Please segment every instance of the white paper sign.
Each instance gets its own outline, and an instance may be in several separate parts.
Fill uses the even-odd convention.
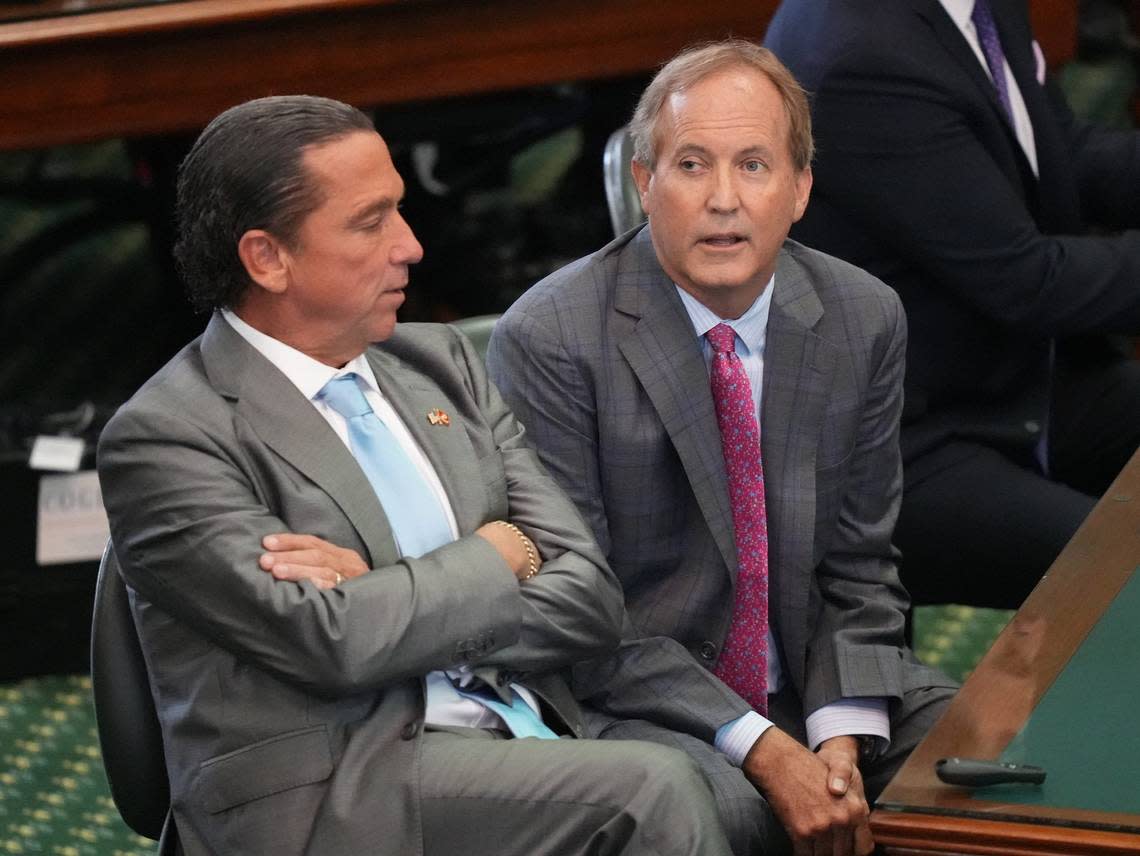
[[[29,460],[29,467],[34,470],[45,470],[65,472],[75,472],[79,470],[84,449],[84,442],[82,438],[40,435],[35,438]]]
[[[109,535],[109,530],[96,472],[85,471],[73,474],[42,476],[39,487],[36,554],[37,565],[45,565],[95,560],[101,556]]]

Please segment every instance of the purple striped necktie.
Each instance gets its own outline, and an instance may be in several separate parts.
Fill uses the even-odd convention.
[[[735,596],[730,627],[714,673],[762,715],[767,714],[768,609],[768,546],[764,484],[759,432],[749,381],[735,349],[735,331],[723,322],[707,332],[706,336],[714,351],[711,372],[711,389],[721,436],[731,504],[738,561]]]
[[[988,0],[976,0],[971,16],[988,67],[990,71],[997,94],[1008,118],[1012,119],[1013,113],[1004,68],[1004,55],[995,21]]]

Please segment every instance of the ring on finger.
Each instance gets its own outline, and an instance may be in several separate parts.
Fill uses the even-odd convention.
[[[338,586],[345,581],[345,577],[340,573],[336,571],[335,581],[334,585]]]

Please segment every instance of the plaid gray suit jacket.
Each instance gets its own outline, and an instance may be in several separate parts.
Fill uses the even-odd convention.
[[[725,469],[707,369],[694,330],[673,285],[657,261],[648,230],[642,228],[553,274],[525,293],[498,322],[488,356],[490,373],[552,473],[578,504],[624,587],[631,624],[621,653],[579,687],[593,705],[614,716],[642,718],[704,737],[748,707],[735,694],[707,686],[714,665],[730,622],[737,563]],[[927,684],[929,675],[902,646],[906,594],[898,580],[891,538],[902,490],[898,435],[906,339],[904,314],[894,292],[858,268],[788,241],[779,258],[767,337],[761,427],[770,541],[770,615],[786,675],[809,712],[842,697],[900,697],[906,689]],[[683,669],[661,636],[677,640],[690,654]]]

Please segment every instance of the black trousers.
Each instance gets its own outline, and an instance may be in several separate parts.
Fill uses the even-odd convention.
[[[915,604],[955,603],[1016,609],[1055,559],[1140,444],[1140,361],[1128,360],[1106,364],[1077,365],[1058,362],[1053,382],[1048,442],[1049,474],[1044,474],[1028,449],[1021,455],[976,441],[952,440],[909,464],[904,475],[904,496],[894,542],[903,551],[902,576]],[[915,480],[906,474],[916,471],[923,473]]]

